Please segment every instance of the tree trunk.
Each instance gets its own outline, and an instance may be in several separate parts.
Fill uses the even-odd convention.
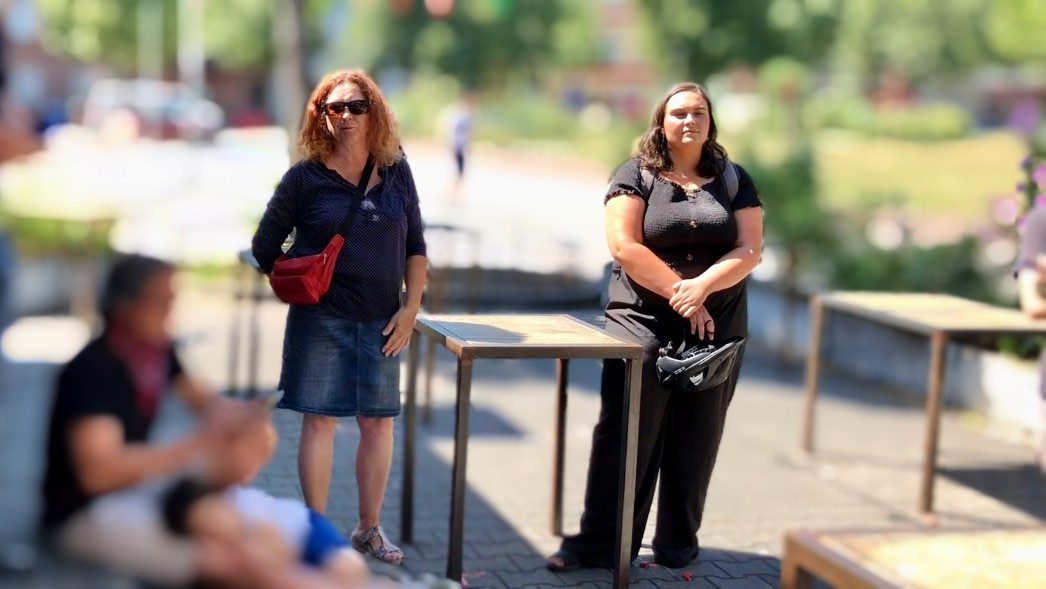
[[[300,128],[302,115],[311,90],[308,69],[307,43],[304,18],[303,0],[276,0],[274,7],[273,29],[276,58],[273,75],[275,102],[275,109],[277,120],[287,131],[290,142],[290,149],[292,161],[298,157],[296,142]]]

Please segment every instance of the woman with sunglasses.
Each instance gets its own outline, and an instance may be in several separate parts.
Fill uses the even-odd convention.
[[[338,417],[355,416],[361,433],[354,469],[359,492],[359,524],[351,536],[354,547],[387,563],[400,564],[404,553],[389,541],[380,524],[380,514],[391,465],[393,446],[393,417],[400,413],[398,354],[408,346],[420,305],[427,269],[426,249],[417,193],[411,170],[402,152],[393,115],[376,83],[360,71],[337,71],[325,77],[314,90],[306,107],[298,145],[303,158],[286,172],[272,196],[253,239],[252,250],[263,271],[270,272],[288,235],[295,230],[290,256],[320,253],[347,219],[353,199],[361,199],[344,235],[346,241],[337,260],[330,289],[317,306],[291,305],[287,317],[280,384],[283,396],[278,406],[303,413],[298,459],[299,477],[306,504],[316,512],[325,512],[333,465],[333,445]],[[400,299],[405,280],[406,296]]]

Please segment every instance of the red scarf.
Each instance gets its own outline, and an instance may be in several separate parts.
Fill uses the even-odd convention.
[[[122,326],[114,325],[107,330],[107,340],[111,349],[127,368],[135,389],[136,404],[140,415],[150,422],[155,415],[162,396],[168,386],[170,369],[170,345],[159,346],[144,341]]]

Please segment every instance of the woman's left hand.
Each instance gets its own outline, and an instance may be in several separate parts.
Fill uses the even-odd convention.
[[[678,282],[673,285],[675,293],[669,301],[672,308],[683,317],[688,319],[694,315],[704,303],[708,295],[708,292],[701,282],[695,279],[686,279]]]
[[[393,316],[383,331],[382,334],[388,337],[382,349],[382,353],[386,356],[396,356],[405,348],[409,345],[414,328],[418,310],[407,307],[401,307]]]

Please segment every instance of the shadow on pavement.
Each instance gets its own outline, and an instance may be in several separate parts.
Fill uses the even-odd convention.
[[[1029,455],[1029,464],[1014,464],[976,468],[940,468],[940,474],[1022,511],[1041,520],[1046,520],[1046,503],[1043,489],[1046,489],[1046,475],[1033,464]]]

